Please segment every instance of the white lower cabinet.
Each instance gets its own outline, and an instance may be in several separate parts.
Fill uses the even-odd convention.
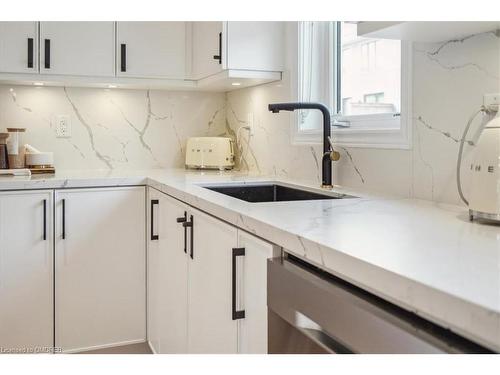
[[[101,188],[57,190],[55,196],[55,344],[65,352],[78,351],[144,341],[146,336],[146,300],[145,227],[144,223],[145,207],[145,187],[118,187],[116,188]]]
[[[188,292],[187,275],[188,259],[184,250],[184,229],[181,223],[177,223],[177,218],[185,218],[185,205],[150,187],[148,191],[148,218],[150,218],[148,229],[149,244],[148,249],[148,336],[151,349],[156,353],[187,353],[187,298]]]
[[[238,247],[245,249],[245,255],[242,259],[242,273],[240,277],[240,303],[245,312],[245,319],[239,320],[238,352],[248,354],[262,354],[268,352],[267,341],[267,331],[268,327],[267,314],[267,259],[280,256],[280,248],[245,232],[240,230],[238,232]]]
[[[189,263],[188,314],[188,345],[189,353],[238,353],[237,337],[238,321],[232,319],[232,249],[237,247],[237,228],[195,209],[190,209],[189,216],[192,226],[189,230],[190,234],[189,249],[190,259]]]
[[[53,192],[49,190],[33,191],[0,192],[0,348],[5,352],[20,350],[22,352],[26,349],[30,351],[50,349],[53,345],[53,229],[52,222]]]
[[[110,187],[101,188],[0,192],[0,348],[13,350],[43,351],[54,346],[65,352],[75,352],[146,341],[155,353],[267,353],[266,263],[268,258],[278,255],[278,248],[231,225],[151,188],[146,196],[144,187]],[[145,243],[147,242],[147,281]],[[149,224],[144,226],[145,213]]]
[[[149,204],[148,206],[147,217],[151,217],[151,220],[148,220],[148,237],[147,256],[147,332],[148,342],[150,347],[154,353],[160,352],[160,329],[159,325],[160,315],[160,304],[161,297],[159,292],[161,284],[160,275],[160,245],[159,238],[153,238],[153,233],[158,233],[158,229],[159,217],[158,217],[160,206],[159,202],[161,198],[160,193],[153,189],[148,189],[147,196]]]
[[[148,340],[153,351],[157,353],[267,353],[267,302],[266,297],[267,259],[278,254],[278,248],[218,219],[191,207],[150,187],[148,203],[149,210],[148,283]]]

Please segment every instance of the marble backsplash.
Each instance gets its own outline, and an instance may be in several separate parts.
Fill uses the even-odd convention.
[[[484,93],[500,92],[500,37],[498,33],[491,32],[466,37],[462,39],[433,44],[414,43],[413,48],[412,133],[412,146],[410,150],[355,148],[341,148],[341,161],[334,163],[334,180],[336,184],[393,194],[461,205],[455,183],[456,160],[460,139],[468,118],[482,103]],[[321,145],[303,146],[291,146],[290,116],[286,114],[273,114],[267,111],[267,103],[292,100],[289,80],[285,78],[283,82],[231,92],[227,96],[227,120],[234,132],[244,121],[248,113],[254,113],[255,132],[249,139],[248,133],[242,131],[243,162],[240,168],[316,182],[320,182],[319,168],[321,157]],[[468,165],[473,147],[468,145],[465,150],[464,166]],[[463,168],[464,191],[468,191],[467,170]],[[471,134],[475,132],[482,120],[480,116],[474,123]]]
[[[136,169],[183,166],[185,141],[189,136],[226,135],[238,139],[237,169],[248,172],[287,177],[312,183],[320,183],[321,145],[292,145],[291,139],[290,114],[272,114],[267,109],[267,103],[292,100],[289,75],[286,71],[283,81],[231,92],[227,94],[218,93],[47,87],[36,87],[0,85],[0,131],[7,127],[27,127],[23,140],[42,150],[55,152],[55,166],[59,169]],[[339,185],[456,204],[460,203],[455,184],[455,165],[459,142],[468,117],[482,104],[483,93],[500,92],[500,38],[498,33],[485,33],[437,44],[413,44],[412,145],[410,150],[356,148],[341,148],[342,159],[334,164],[334,182]],[[57,138],[55,132],[56,115],[70,115],[72,138]],[[250,138],[246,130],[237,130],[246,123],[248,113],[253,113],[254,133]],[[467,146],[465,152],[465,166],[473,148]],[[464,168],[464,191],[468,186],[467,172]],[[472,133],[481,124],[479,118],[475,123]]]
[[[182,167],[184,160],[184,149],[187,137],[197,135],[216,135],[225,133],[225,95],[216,93],[155,91],[141,90],[121,90],[82,88],[10,86],[2,85],[0,89],[0,131],[4,131],[8,127],[23,127],[27,129],[21,140],[43,151],[54,151],[56,169],[134,169],[172,167]],[[55,128],[57,115],[69,115],[71,123],[71,138],[57,138]]]

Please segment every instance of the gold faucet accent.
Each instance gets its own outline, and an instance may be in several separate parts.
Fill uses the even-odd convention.
[[[340,158],[340,153],[334,148],[333,143],[331,136],[327,137],[330,147],[330,151],[326,152],[323,157],[327,157],[328,158],[332,161],[338,161]],[[334,185],[327,184],[323,184],[322,183],[321,188],[326,189],[332,189]]]
[[[328,136],[328,141],[330,145],[331,149],[330,154],[330,159],[333,161],[338,161],[340,158],[340,154],[339,152],[335,150],[333,143],[332,137],[330,136]]]

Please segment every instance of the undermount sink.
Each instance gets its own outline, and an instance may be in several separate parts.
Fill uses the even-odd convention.
[[[207,189],[236,198],[242,200],[253,203],[264,202],[302,201],[309,200],[325,200],[332,199],[355,198],[355,197],[343,194],[333,193],[323,194],[295,188],[273,183],[267,184],[222,185],[210,186],[201,186]]]

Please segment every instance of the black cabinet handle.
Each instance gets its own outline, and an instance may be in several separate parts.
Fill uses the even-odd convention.
[[[187,227],[183,225],[184,229],[184,253],[187,253]],[[177,223],[183,223],[187,222],[187,212],[185,211],[183,217],[178,217],[176,220]]]
[[[43,239],[44,241],[47,240],[47,201],[45,198],[43,201]]]
[[[65,240],[66,236],[66,231],[65,218],[66,214],[65,205],[65,199],[62,199],[62,239]]]
[[[150,219],[151,225],[151,239],[152,241],[160,239],[158,234],[155,235],[154,232],[154,205],[159,205],[159,200],[155,199],[154,199],[152,200],[151,201],[151,205],[150,212],[151,210],[150,216],[151,214],[151,221]]]
[[[28,38],[27,41],[27,49],[28,47],[27,54],[27,58],[28,56],[27,63],[27,68],[33,68],[34,47],[34,39],[32,38]]]
[[[126,44],[121,44],[120,47],[120,52],[121,72],[126,72]]]
[[[218,60],[219,64],[223,63],[222,62],[222,32],[220,32],[219,35],[219,54],[213,56],[213,59]]]
[[[236,284],[237,278],[237,268],[236,261],[238,256],[245,256],[245,248],[233,248],[232,251],[232,320],[236,320],[245,318],[245,310],[236,310],[237,286]]]
[[[45,69],[50,69],[50,39],[45,39],[44,42],[44,60],[45,58],[44,65]]]
[[[194,222],[193,215],[190,215],[190,221],[182,223],[183,227],[186,228],[190,228],[190,255],[191,259],[194,259]]]

